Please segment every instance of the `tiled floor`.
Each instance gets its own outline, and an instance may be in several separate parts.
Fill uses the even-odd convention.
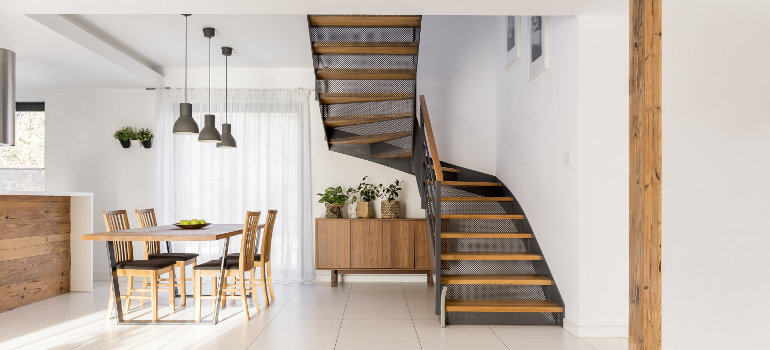
[[[99,283],[93,293],[71,293],[0,314],[0,349],[261,349],[302,350],[345,349],[386,350],[417,349],[463,349],[485,350],[504,349],[573,350],[618,350],[628,348],[626,339],[579,339],[558,327],[528,326],[473,326],[453,325],[442,329],[433,311],[433,289],[423,284],[367,284],[363,283],[341,284],[334,289],[327,284],[296,284],[276,286],[276,302],[258,313],[254,307],[250,308],[252,321],[245,321],[241,306],[237,303],[222,310],[219,325],[131,325],[119,326],[105,317],[108,288],[106,283]],[[193,304],[190,298],[187,307],[169,316],[167,303],[158,311],[163,318],[193,318]],[[129,313],[128,317],[149,318],[149,309],[145,307]],[[211,302],[205,302],[203,315],[210,313]]]

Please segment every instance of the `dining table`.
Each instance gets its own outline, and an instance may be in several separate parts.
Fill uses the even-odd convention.
[[[162,225],[150,227],[86,234],[81,236],[81,240],[105,241],[108,254],[108,261],[112,276],[112,289],[115,299],[115,306],[118,324],[217,324],[221,302],[221,292],[217,296],[212,321],[177,320],[137,320],[125,319],[122,311],[120,293],[120,288],[117,270],[117,264],[114,252],[114,241],[138,241],[142,242],[151,241],[166,241],[167,252],[171,252],[171,241],[218,241],[223,240],[222,254],[220,258],[220,274],[218,282],[219,286],[218,290],[223,290],[225,281],[224,269],[230,238],[242,234],[243,224],[210,224],[209,226],[197,229],[186,229],[171,225]],[[258,225],[259,232],[263,229],[264,225]]]

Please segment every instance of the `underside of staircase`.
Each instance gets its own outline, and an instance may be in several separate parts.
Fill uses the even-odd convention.
[[[439,161],[425,99],[421,97],[418,111],[416,79],[421,21],[421,16],[327,15],[309,15],[308,20],[316,79],[316,90],[328,146],[330,150],[382,164],[415,175],[426,214],[428,233],[437,281],[436,296],[436,313],[448,324],[521,324],[562,325],[564,304],[541,249],[521,207],[512,194],[496,177]]]

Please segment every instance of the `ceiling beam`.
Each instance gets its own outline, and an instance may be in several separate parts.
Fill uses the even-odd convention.
[[[99,34],[94,30],[85,26],[67,15],[49,14],[36,14],[27,16],[102,57],[134,74],[145,81],[148,87],[161,87],[164,83],[164,76],[158,69],[144,62],[124,48]]]

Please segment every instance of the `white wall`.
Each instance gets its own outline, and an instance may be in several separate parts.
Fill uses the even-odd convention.
[[[437,144],[440,159],[456,165],[491,174],[495,172],[495,137],[494,127],[496,118],[495,91],[495,57],[492,53],[497,46],[492,34],[494,30],[494,17],[486,16],[424,16],[422,23],[417,87],[418,93],[425,95]]]
[[[770,1],[745,1],[740,4],[711,0],[694,5],[690,2],[663,2],[663,156],[662,231],[663,345],[665,349],[769,349],[770,341],[766,334],[769,327],[770,293],[768,215],[770,211],[770,164],[767,154],[770,144]]]
[[[19,90],[16,98],[21,101],[44,101],[46,105],[45,168],[45,191],[70,191],[93,192],[94,230],[100,232],[104,230],[101,210],[148,208],[153,206],[154,180],[154,154],[152,149],[144,149],[135,140],[130,149],[123,149],[112,135],[115,130],[126,125],[152,128],[154,124],[155,106],[155,92],[142,90]],[[96,279],[106,279],[108,271],[106,262],[107,256],[104,244],[97,242],[94,246],[94,274]],[[132,226],[138,226],[134,216],[129,214]]]
[[[505,69],[505,18],[498,17],[495,26],[497,94],[497,175],[511,190],[520,202],[542,248],[566,304],[565,328],[579,336],[625,336],[627,329],[627,235],[628,221],[627,179],[628,149],[627,126],[627,23],[625,17],[550,17],[550,69],[532,82],[528,80],[528,52],[525,45],[520,58],[509,69]],[[527,35],[526,23],[521,34]],[[519,40],[525,44],[530,40]]]

